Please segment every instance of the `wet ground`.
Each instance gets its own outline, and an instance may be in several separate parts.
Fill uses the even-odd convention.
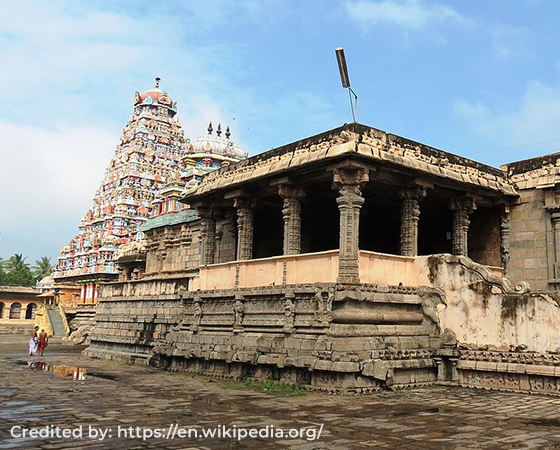
[[[471,390],[439,386],[411,391],[389,392],[356,396],[337,396],[311,392],[304,396],[280,397],[249,390],[236,390],[220,381],[101,360],[82,358],[78,350],[51,342],[43,358],[26,358],[26,337],[0,336],[0,449],[212,449],[280,449],[307,450],[330,449],[459,450],[466,449],[560,449],[560,398]],[[193,439],[173,437],[171,431],[193,426],[199,432],[221,426],[232,428],[279,429],[306,428],[300,437],[287,439],[258,437],[254,439],[217,438]],[[72,437],[11,437],[12,427],[19,436],[24,428],[77,433]],[[319,440],[307,441],[305,430],[319,430],[322,424],[322,432]],[[165,431],[161,437],[142,439],[142,433],[154,432],[157,428]],[[90,425],[98,439],[88,437]],[[107,432],[103,441],[98,440],[101,432]]]

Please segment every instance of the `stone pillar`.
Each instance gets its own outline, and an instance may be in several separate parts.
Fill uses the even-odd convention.
[[[197,212],[201,219],[201,265],[215,264],[216,242],[216,218],[214,213],[210,207],[204,206],[200,206],[197,208]]]
[[[278,192],[283,201],[283,207],[282,211],[284,223],[283,250],[283,255],[292,255],[301,253],[301,200],[304,196],[303,192],[299,189],[289,185],[281,184],[278,188]]]
[[[560,262],[560,211],[556,210],[551,210],[551,216],[552,228],[554,235],[554,247],[555,255],[554,274],[554,278],[556,279],[560,278],[560,272],[559,268]]]
[[[361,190],[363,186],[369,179],[369,174],[367,169],[361,168],[355,169],[334,169],[334,173],[333,188],[339,191],[339,196],[337,202],[340,213],[340,229],[339,236],[340,240],[339,249],[339,268],[337,281],[340,283],[359,283],[359,228],[360,210],[364,201]]]
[[[237,214],[238,235],[237,244],[237,260],[247,260],[252,258],[253,254],[253,223],[255,202],[243,197],[240,197],[235,199],[234,207],[236,208]]]
[[[418,225],[420,214],[419,202],[426,196],[426,188],[422,186],[408,186],[401,189],[402,206],[401,209],[401,255],[406,256],[418,256]]]
[[[468,232],[470,223],[470,219],[469,217],[476,207],[474,200],[470,197],[452,198],[451,208],[453,211],[452,236],[452,253],[455,255],[468,256]]]
[[[500,242],[501,258],[502,266],[504,270],[504,276],[508,277],[509,253],[509,237],[510,233],[509,214],[509,206],[504,205],[504,209],[500,218]]]

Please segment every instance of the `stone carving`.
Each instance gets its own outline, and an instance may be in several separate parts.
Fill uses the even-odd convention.
[[[470,197],[463,197],[461,198],[454,198],[451,204],[451,208],[453,212],[452,237],[452,253],[456,255],[468,256],[468,232],[470,224],[470,216],[476,207],[474,200]]]
[[[170,327],[170,331],[176,332],[180,331],[183,326],[188,320],[188,316],[187,312],[186,301],[185,299],[181,299],[179,307],[179,313],[177,317],[177,324]]]
[[[216,218],[209,206],[197,206],[197,212],[201,219],[201,233],[200,231],[202,245],[201,254],[201,265],[213,264],[215,261],[216,237]]]
[[[301,200],[304,196],[303,192],[299,189],[286,184],[280,184],[278,188],[278,192],[283,201],[283,207],[282,211],[284,223],[283,250],[283,255],[291,255],[301,253]]]
[[[239,197],[235,199],[234,206],[237,211],[238,239],[237,256],[237,260],[247,260],[252,258],[253,252],[253,225],[254,209],[255,205],[254,201],[246,198]]]
[[[358,253],[360,208],[364,202],[361,189],[369,179],[369,174],[368,169],[362,168],[352,169],[334,169],[333,174],[333,188],[340,192],[337,201],[340,213],[340,226],[339,267],[338,282],[345,283],[359,283],[359,266]]]
[[[198,295],[194,297],[194,309],[192,323],[190,329],[194,334],[198,331],[201,321],[203,313],[201,305],[202,301],[201,297]]]
[[[431,321],[436,327],[437,332],[440,333],[440,321],[438,313],[437,307],[440,303],[439,299],[432,295],[422,295],[422,311],[423,315]]]
[[[326,301],[324,297],[324,292],[322,288],[318,287],[315,290],[315,296],[314,296],[316,304],[315,315],[315,319],[317,323],[321,326],[329,326],[333,319],[332,308],[332,304],[334,297],[334,288],[329,289],[328,296]]]
[[[234,312],[234,322],[233,331],[238,332],[243,331],[243,319],[245,311],[244,301],[244,297],[238,293],[235,297]]]
[[[438,262],[443,263],[460,265],[471,271],[476,273],[483,281],[496,287],[506,294],[522,294],[529,293],[529,283],[522,281],[513,286],[507,278],[499,277],[493,274],[488,267],[477,263],[466,257],[449,255],[430,256],[430,264],[433,268]],[[541,295],[543,294],[535,293],[531,295]],[[550,291],[547,295],[551,295]]]
[[[504,269],[504,275],[507,276],[508,275],[509,255],[509,237],[510,233],[509,212],[509,206],[506,205],[502,214],[500,218],[500,231],[501,243],[500,241],[501,257],[502,266]]]
[[[418,225],[420,214],[419,202],[426,196],[426,188],[422,186],[413,186],[411,187],[405,187],[401,189],[402,206],[401,211],[401,255],[406,256],[416,256],[418,253]]]
[[[295,328],[294,324],[295,322],[295,305],[292,299],[296,298],[294,292],[288,292],[285,294],[284,311],[285,319],[284,332],[289,333],[295,333]]]

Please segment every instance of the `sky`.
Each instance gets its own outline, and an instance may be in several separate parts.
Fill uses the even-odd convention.
[[[2,16],[0,23],[0,84],[3,88],[4,106],[0,111],[0,258],[23,252],[31,264],[42,255],[56,260],[59,250],[76,234],[79,220],[86,213],[133,106],[133,92],[152,88],[155,77],[162,77],[161,86],[178,102],[180,122],[191,141],[204,133],[209,121],[231,127],[233,139],[252,155],[352,122],[348,93],[341,85],[333,49],[344,47],[352,86],[359,98],[358,122],[495,166],[560,150],[560,2],[553,0],[338,0],[98,0],[0,1]]]

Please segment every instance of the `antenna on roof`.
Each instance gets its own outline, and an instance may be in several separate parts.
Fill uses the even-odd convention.
[[[343,48],[339,47],[335,49],[336,56],[342,84],[342,88],[348,88],[351,109],[354,123],[358,122],[357,121],[358,105],[358,98],[356,94],[352,89],[350,83],[348,72],[347,65]],[[354,97],[354,105],[353,103],[352,94]]]

